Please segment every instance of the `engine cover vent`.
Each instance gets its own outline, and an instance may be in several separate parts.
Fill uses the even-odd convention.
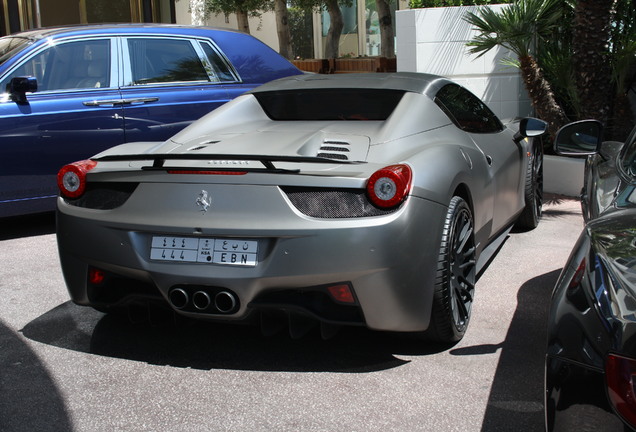
[[[326,139],[321,146],[318,154],[316,155],[319,157],[338,160],[349,160],[348,154],[350,151],[349,147],[350,143],[346,141],[340,140],[334,140]]]

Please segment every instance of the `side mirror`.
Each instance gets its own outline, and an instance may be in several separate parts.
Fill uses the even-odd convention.
[[[15,77],[11,79],[7,87],[7,91],[10,95],[13,101],[19,104],[24,104],[28,103],[26,96],[26,92],[33,92],[37,91],[37,78],[30,76],[28,77]]]
[[[535,137],[543,135],[547,130],[548,126],[547,122],[536,118],[528,117],[520,120],[519,125],[519,131],[515,135],[515,141],[519,142],[522,138]]]
[[[554,149],[556,154],[566,156],[586,156],[596,154],[600,149],[603,133],[603,127],[602,123],[596,120],[582,120],[564,126],[557,132],[554,143]]]
[[[530,118],[523,118],[520,122],[520,133],[526,137],[533,137],[543,135],[547,130],[548,124],[544,121],[539,119],[528,117]]]

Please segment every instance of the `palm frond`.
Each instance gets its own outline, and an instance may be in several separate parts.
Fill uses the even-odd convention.
[[[520,57],[530,54],[537,40],[548,36],[560,23],[563,11],[563,0],[518,0],[497,10],[486,7],[478,8],[476,12],[469,12],[464,16],[464,20],[473,26],[478,34],[467,44],[470,48],[469,52],[480,56],[496,46],[501,46],[509,49]]]

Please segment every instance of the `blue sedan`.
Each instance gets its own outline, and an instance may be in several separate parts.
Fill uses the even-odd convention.
[[[251,36],[236,31],[198,27],[156,25],[93,25],[33,30],[0,38],[0,87],[3,91],[0,101],[0,217],[4,217],[53,210],[57,193],[55,177],[59,168],[67,163],[88,157],[114,145],[135,141],[163,141],[211,110],[262,83],[301,72],[269,47]]]

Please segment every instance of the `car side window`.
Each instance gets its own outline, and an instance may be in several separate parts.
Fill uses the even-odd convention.
[[[632,177],[636,177],[636,128],[634,128],[626,141],[625,148],[621,156],[621,162],[625,171]]]
[[[204,43],[200,45],[201,56],[190,40],[184,39],[150,38],[129,38],[128,43],[128,48],[130,59],[132,78],[132,85],[142,85],[173,82],[205,82],[227,80],[227,73],[233,79],[226,66],[210,46]],[[204,54],[208,59],[202,58]]]
[[[441,89],[435,97],[435,101],[440,107],[459,128],[467,132],[474,133],[495,133],[503,130],[502,124],[495,114],[478,98],[467,90],[460,86],[455,84],[448,84]]]
[[[217,77],[218,81],[231,82],[237,81],[237,78],[226,62],[209,43],[200,41],[200,45],[204,51],[208,65],[208,69],[210,69],[211,75]]]
[[[10,81],[13,77],[34,76],[38,83],[38,92],[110,87],[110,40],[106,39],[64,42],[48,48],[31,57],[5,77],[0,84],[0,88],[5,92]]]

